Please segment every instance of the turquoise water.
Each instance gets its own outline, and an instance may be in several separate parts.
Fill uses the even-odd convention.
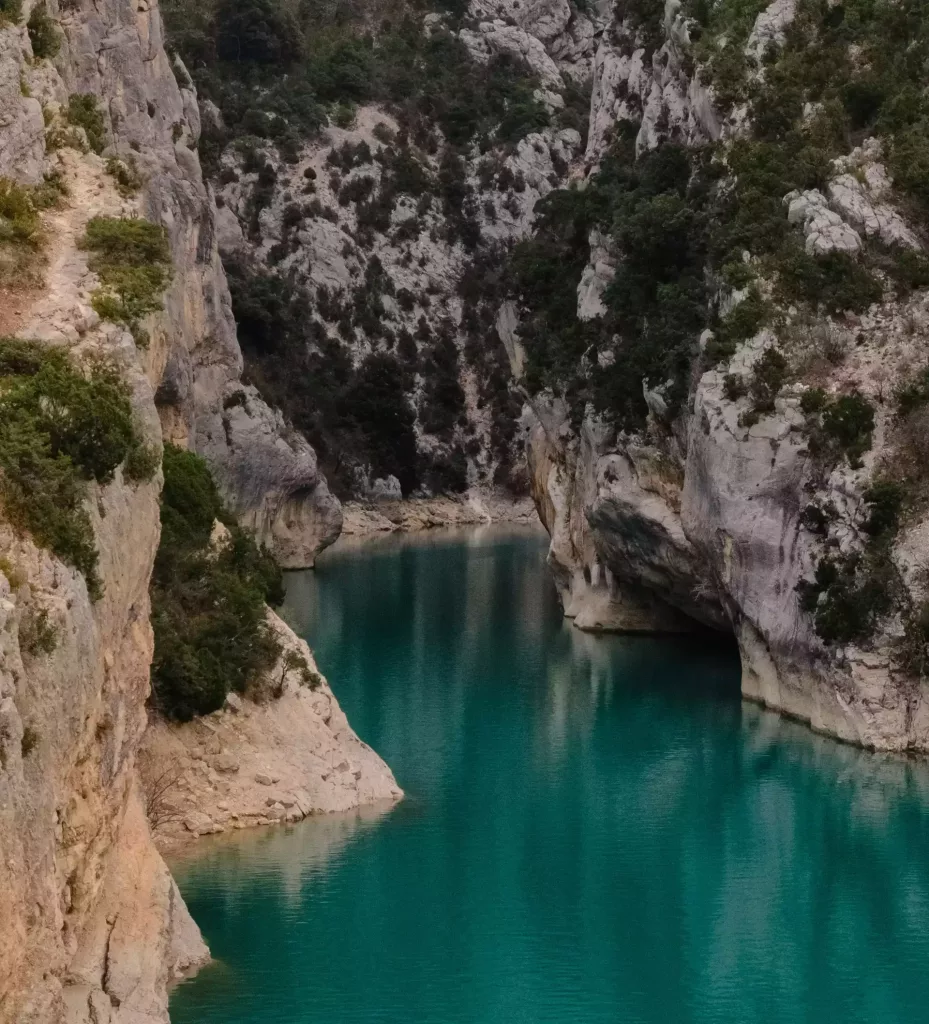
[[[219,961],[174,992],[173,1024],[448,1024],[640,1022],[730,1024],[745,1022],[916,1022],[929,1018],[929,780],[923,767],[843,747],[738,699],[738,665],[731,649],[701,640],[588,637],[564,624],[544,564],[544,543],[538,536],[491,533],[376,543],[329,553],[316,571],[289,578],[288,616],[308,638],[357,732],[385,756],[409,797],[395,808],[204,841],[192,858],[174,865],[182,891]]]

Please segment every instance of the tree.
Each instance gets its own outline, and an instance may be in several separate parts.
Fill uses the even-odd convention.
[[[299,28],[288,15],[276,8],[271,0],[221,0],[215,18],[217,55],[221,60],[239,62],[249,61],[261,64],[289,66],[300,56]]]

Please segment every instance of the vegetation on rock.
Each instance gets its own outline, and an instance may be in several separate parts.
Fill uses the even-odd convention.
[[[90,253],[89,266],[101,279],[101,287],[94,291],[91,301],[94,309],[103,318],[124,324],[132,333],[138,343],[144,345],[148,339],[139,325],[145,316],[161,308],[163,293],[171,278],[172,262],[165,229],[140,218],[93,217],[88,223],[81,245]]]
[[[258,684],[277,661],[281,648],[266,619],[265,603],[278,604],[283,600],[282,574],[274,562],[234,520],[222,502],[205,461],[196,454],[167,444],[164,453],[164,485],[161,501],[162,532],[151,583],[152,613],[155,647],[152,669],[152,705],[167,717],[183,721],[219,709],[230,691],[241,693]],[[211,539],[216,521],[225,524],[229,535],[214,544]]]
[[[163,6],[170,38],[190,71],[201,97],[218,105],[223,126],[209,125],[200,146],[209,168],[230,141],[247,135],[268,140],[295,158],[300,141],[315,134],[330,119],[350,127],[352,104],[377,102],[389,106],[413,141],[427,149],[434,125],[453,146],[463,147],[476,138],[495,136],[510,142],[549,122],[545,109],[533,96],[534,82],[520,63],[502,55],[483,65],[473,61],[456,35],[438,26],[428,33],[422,27],[423,9],[382,20],[375,32],[361,3],[311,0],[297,9],[278,0],[198,0],[197,4],[171,0]]]
[[[417,452],[415,432],[416,410],[408,397],[413,391],[413,374],[421,369],[412,337],[406,346],[401,339],[394,351],[373,352],[354,365],[344,348],[313,322],[311,298],[299,283],[242,262],[228,265],[234,313],[250,377],[268,399],[277,404],[315,447],[331,485],[342,495],[351,494],[356,483],[351,468],[361,461],[369,467],[373,477],[397,476],[404,494],[410,494],[425,482],[434,491],[461,491],[466,485],[463,453],[430,458]],[[425,325],[421,343],[429,350],[424,371],[426,382],[420,397],[420,414],[424,427],[448,439],[463,413],[463,396],[458,380],[458,353],[450,334],[435,338]],[[383,283],[374,270],[366,278],[368,290],[355,297],[354,320],[370,315],[376,321],[375,304]]]
[[[66,190],[59,175],[51,174],[39,186],[24,186],[0,176],[0,280],[9,285],[33,285],[38,283],[43,237],[41,226],[41,211],[56,205]]]
[[[97,99],[93,94],[72,94],[69,98],[67,112],[67,120],[73,126],[82,128],[85,133],[89,147],[96,154],[101,154],[106,144],[106,130],[104,116]]]
[[[32,9],[27,23],[27,27],[33,54],[36,59],[52,58],[58,54],[61,44],[60,34],[49,14],[45,2],[40,2]]]
[[[35,542],[84,574],[89,593],[96,599],[102,592],[92,525],[85,503],[88,496],[88,482],[110,483],[118,466],[146,449],[134,424],[128,386],[115,368],[103,362],[92,363],[85,372],[73,364],[64,350],[17,339],[0,339],[0,496],[4,518],[17,530],[30,533]],[[135,462],[136,478],[150,477],[158,466],[155,458]]]

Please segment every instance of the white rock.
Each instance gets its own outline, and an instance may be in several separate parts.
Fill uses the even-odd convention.
[[[226,696],[224,703],[225,708],[235,714],[240,714],[244,708],[244,704],[241,697],[231,690]]]
[[[375,500],[398,500],[402,499],[402,492],[399,480],[394,475],[390,475],[386,478],[378,478],[374,480],[369,490],[369,497]]]
[[[875,199],[868,186],[851,174],[846,173],[830,181],[827,189],[831,205],[847,221],[865,235],[879,238],[885,245],[894,245],[919,251],[922,247],[914,232],[908,228],[900,215],[888,204]]]
[[[615,275],[615,265],[609,246],[609,237],[594,229],[590,235],[589,242],[591,250],[590,261],[584,270],[577,289],[578,299],[577,315],[579,319],[586,321],[603,316],[607,311],[601,297]]]
[[[774,2],[757,16],[754,26],[745,47],[745,54],[760,62],[770,46],[782,46],[785,39],[785,32],[796,16],[797,0],[774,0]]]
[[[808,190],[803,192],[793,191],[783,199],[788,206],[788,223],[802,227],[806,238],[805,248],[809,254],[820,255],[835,251],[856,254],[862,249],[862,243],[858,232],[844,221],[841,216],[829,208],[826,198],[817,190]]]

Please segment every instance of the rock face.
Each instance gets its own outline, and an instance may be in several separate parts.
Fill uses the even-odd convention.
[[[803,318],[795,308],[782,310],[789,331],[762,329],[719,366],[698,357],[680,412],[670,412],[662,390],[642,382],[650,415],[644,430],[618,433],[588,407],[578,425],[562,400],[542,391],[531,400],[536,421],[528,435],[531,493],[551,539],[549,558],[567,615],[583,630],[660,631],[707,628],[733,634],[742,653],[742,693],[845,740],[877,749],[929,751],[927,683],[902,671],[898,651],[908,628],[897,610],[884,618],[869,641],[825,643],[801,597],[827,552],[855,558],[869,543],[863,515],[866,489],[898,460],[899,425],[887,394],[924,362],[916,341],[929,326],[929,299],[924,291],[898,299],[884,281],[884,299],[859,316]],[[636,146],[641,153],[665,138],[687,145],[739,136],[745,117],[714,112],[712,91],[700,85],[700,67],[685,70],[681,46],[688,30],[672,2],[664,14],[665,41],[652,54],[634,45],[621,27],[605,32],[596,57],[586,166],[595,171],[617,118],[639,122]],[[895,251],[926,252],[919,234],[903,218],[876,139],[835,160],[827,187],[784,195],[785,217],[813,257],[834,254],[862,260],[873,239]],[[874,409],[873,441],[861,464],[820,462],[808,413],[800,405],[811,383],[830,396],[856,394]],[[593,321],[606,311],[602,298],[623,255],[597,230],[590,235],[590,260],[578,286],[578,318]],[[899,576],[903,608],[925,601],[925,583],[913,567],[925,557],[927,531],[921,519],[906,526],[887,555]],[[777,345],[798,373],[759,415],[738,382],[749,382],[767,351]],[[782,45],[796,5],[778,0],[759,16],[745,48],[749,57]],[[523,372],[518,323],[511,322],[509,349],[515,375]],[[716,298],[723,314],[742,298],[721,289]],[[828,526],[810,525],[820,509],[827,509]]]
[[[162,434],[203,451],[242,518],[291,565],[305,565],[338,533],[340,511],[318,471],[313,450],[238,379],[241,365],[224,275],[216,252],[213,202],[202,182],[193,142],[200,126],[193,92],[178,86],[162,45],[158,5],[109,1],[47,6],[61,29],[61,50],[54,62],[32,60],[25,28],[0,25],[0,174],[31,185],[53,171],[67,187],[61,203],[42,215],[43,289],[24,293],[4,315],[4,332],[67,348],[78,365],[103,358],[130,383],[135,420],[151,446],[158,448]],[[160,474],[147,483],[130,483],[118,469],[112,483],[92,486],[87,506],[94,532],[104,596],[93,602],[82,576],[3,524],[0,529],[0,1020],[5,1024],[126,1024],[167,1020],[167,988],[177,976],[204,963],[210,956],[154,843],[136,773],[138,752],[146,727],[152,640],[148,586],[158,541]],[[176,269],[162,312],[146,317],[147,349],[121,327],[101,320],[88,301],[97,282],[78,243],[90,217],[144,215],[167,228]],[[324,688],[304,713],[305,735],[325,716],[329,758],[358,770],[333,806],[398,794],[388,769],[356,738]],[[102,99],[108,146],[102,157],[69,147],[46,153],[42,106],[53,123],[72,92],[92,93]],[[106,156],[116,152],[134,159],[145,185],[139,197],[122,197],[106,169]],[[43,625],[44,642],[34,641],[37,622]]]
[[[124,0],[108,0],[103,4],[68,4],[59,17],[64,34],[62,53],[55,61],[63,81],[55,100],[63,103],[69,93],[90,93],[100,98],[112,151],[135,160],[144,183],[143,215],[168,229],[176,274],[165,300],[166,313],[151,332],[149,367],[158,382],[156,399],[167,440],[194,448],[207,458],[226,499],[244,521],[275,548],[281,540],[283,560],[290,566],[312,565],[316,552],[338,536],[339,508],[318,471],[310,446],[287,440],[282,422],[252,394],[249,421],[227,415],[225,404],[238,387],[242,366],[227,286],[216,244],[215,206],[201,176],[196,144],[200,131],[198,105],[183,66],[172,67],[164,49],[160,14],[156,3],[136,7]],[[25,34],[9,29],[0,31],[0,39]],[[19,131],[20,148],[29,132]],[[33,117],[28,105],[20,119]],[[245,465],[259,474],[249,477]]]
[[[536,77],[533,96],[547,112],[548,127],[527,123],[522,136],[497,140],[489,130],[481,146],[450,142],[427,114],[428,139],[412,126],[402,108],[364,104],[292,149],[253,138],[251,148],[226,135],[214,183],[218,201],[217,237],[237,298],[255,278],[285,281],[291,295],[298,284],[305,331],[286,343],[308,353],[301,380],[320,378],[337,406],[345,397],[318,367],[323,364],[333,377],[356,381],[373,359],[393,366],[404,401],[399,414],[412,413],[411,457],[387,466],[346,428],[328,430],[325,411],[314,417],[312,429],[332,484],[342,496],[363,501],[379,498],[377,481],[393,474],[406,497],[429,498],[465,492],[478,501],[494,500],[494,491],[525,496],[523,398],[509,383],[505,355],[493,330],[497,310],[491,299],[506,251],[531,233],[537,203],[580,171],[583,146],[580,132],[564,117],[571,96],[579,119],[603,16],[584,14],[564,0],[528,4],[475,0],[464,28],[450,29],[448,19],[435,12],[422,19],[424,35],[454,31],[476,64],[485,65],[506,54]],[[260,339],[252,346],[242,334],[252,380],[277,381],[277,393],[295,391]],[[325,405],[316,394],[300,393],[292,403],[280,400],[298,423],[307,409]],[[355,411],[357,389],[350,386],[344,404]]]
[[[354,734],[307,646],[275,614],[268,612],[284,649],[280,663],[272,673],[269,691],[259,702],[233,697],[226,708],[188,724],[174,725],[156,719],[146,732],[140,756],[142,779],[148,793],[156,840],[162,846],[176,846],[198,836],[280,821],[295,822],[309,815],[350,810],[363,805],[394,802],[403,795],[385,762]],[[299,668],[288,668],[287,654],[296,654],[303,663]],[[305,664],[310,681],[301,679]]]
[[[166,1017],[166,988],[177,972],[204,962],[209,956],[149,835],[135,784],[135,756],[145,725],[152,643],[148,583],[159,535],[158,478],[149,483],[128,484],[118,471],[113,483],[95,487],[90,506],[105,594],[94,603],[82,577],[24,538],[2,526],[0,701],[0,914],[0,1021],[123,1021]],[[117,194],[98,157],[62,152],[56,166],[70,189],[64,207],[47,215],[48,255],[44,289],[15,326],[21,335],[68,347],[78,363],[102,357],[114,363],[131,383],[135,416],[153,445],[161,442],[153,389],[128,332],[101,321],[85,302],[93,278],[76,243],[88,219],[95,214],[124,215],[132,210]],[[43,620],[52,630],[53,649],[47,653],[30,641],[30,624]]]

